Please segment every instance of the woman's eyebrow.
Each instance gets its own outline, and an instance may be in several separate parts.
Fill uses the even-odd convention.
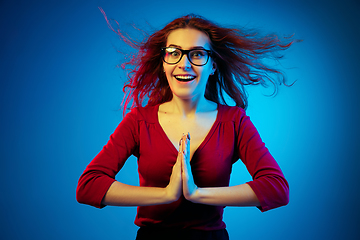
[[[182,49],[182,47],[174,44],[171,44],[167,47],[172,47]]]
[[[202,46],[195,46],[193,47],[192,47],[188,50],[197,49],[206,49]],[[182,47],[174,44],[171,44],[167,47],[172,47],[182,49]]]

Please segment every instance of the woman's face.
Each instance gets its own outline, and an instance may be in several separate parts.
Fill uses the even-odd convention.
[[[206,84],[210,74],[212,74],[216,69],[215,64],[210,57],[209,61],[205,65],[201,66],[194,66],[189,60],[186,54],[184,54],[179,62],[172,65],[164,62],[163,65],[166,76],[173,95],[183,99],[194,100],[199,97],[203,97],[205,93]],[[182,28],[174,30],[168,35],[166,47],[175,47],[183,50],[200,49],[210,50],[210,40],[208,36],[201,31],[191,28]]]

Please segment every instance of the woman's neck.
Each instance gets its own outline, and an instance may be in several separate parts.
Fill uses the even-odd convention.
[[[217,108],[217,104],[213,102],[208,100],[204,97],[200,97],[196,99],[182,99],[174,95],[171,101],[167,103],[167,108],[172,112],[186,118],[193,117],[197,114],[200,113],[204,112],[215,111]]]

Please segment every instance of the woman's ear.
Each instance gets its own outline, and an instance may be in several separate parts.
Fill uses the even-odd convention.
[[[212,76],[214,74],[217,68],[217,66],[215,62],[212,63],[213,66],[211,74]]]

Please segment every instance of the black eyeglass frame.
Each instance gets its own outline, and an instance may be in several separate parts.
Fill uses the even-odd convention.
[[[163,47],[162,49],[161,47],[162,56],[162,60],[166,63],[172,65],[179,63],[184,55],[186,54],[187,57],[190,63],[196,66],[203,66],[207,64],[212,54],[212,52],[211,50],[203,49],[195,49],[185,50],[174,47]],[[203,64],[195,64],[192,62],[190,57],[189,54],[191,51],[195,51],[198,50],[206,51],[208,54],[206,62]],[[174,63],[170,63],[166,62],[164,56],[165,58],[165,52],[167,48],[173,48],[179,50],[182,54],[178,61]]]

